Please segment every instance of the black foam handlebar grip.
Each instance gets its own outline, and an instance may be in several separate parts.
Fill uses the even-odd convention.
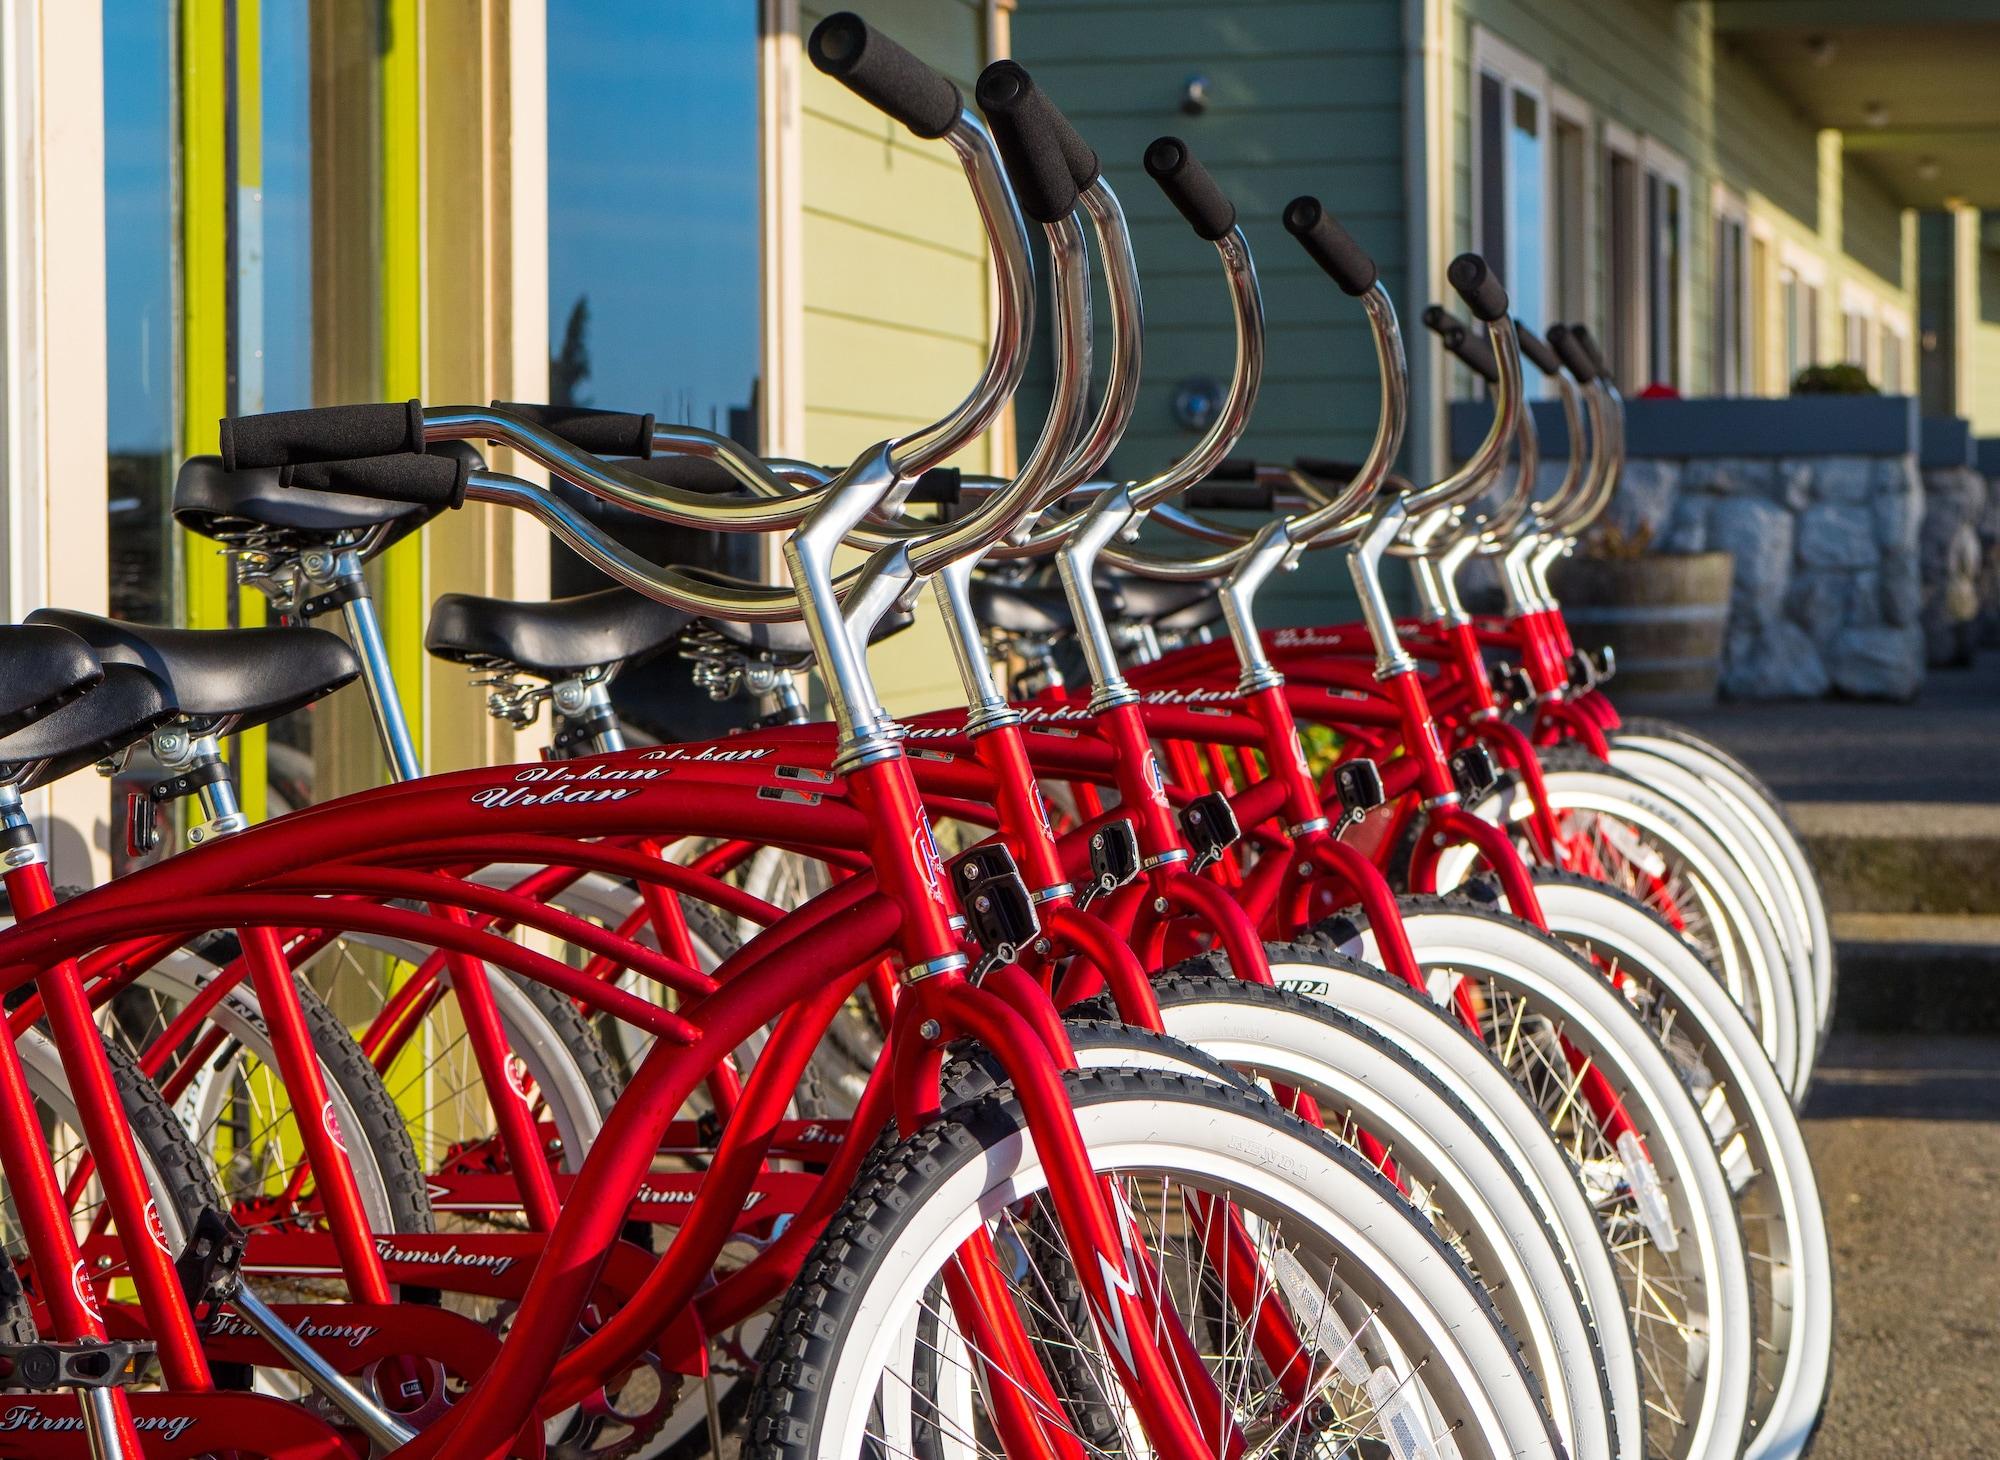
[[[1548,329],[1548,342],[1579,385],[1589,385],[1596,377],[1597,373],[1588,353],[1577,341],[1572,327],[1558,323]]]
[[[1296,469],[1321,481],[1345,484],[1351,482],[1361,474],[1362,464],[1358,462],[1329,459],[1312,456],[1300,456],[1295,458],[1293,464]]]
[[[1611,376],[1604,357],[1587,326],[1580,323],[1571,326],[1572,337],[1585,353],[1596,376],[1609,380]]]
[[[1022,210],[1038,223],[1054,223],[1067,216],[1075,207],[1079,186],[1072,172],[1071,152],[1082,145],[1080,137],[1067,149],[1060,133],[1071,130],[1058,109],[1035,84],[1026,69],[1009,59],[991,63],[980,76],[974,96],[985,115]]]
[[[1505,288],[1483,259],[1475,253],[1465,253],[1454,259],[1447,269],[1447,280],[1477,319],[1487,324],[1506,318],[1509,312],[1509,301]]]
[[[1377,282],[1377,268],[1372,258],[1315,198],[1301,195],[1285,207],[1283,225],[1301,244],[1307,252],[1347,295],[1358,297],[1368,293]]]
[[[1144,155],[1144,168],[1201,238],[1212,242],[1227,236],[1235,226],[1237,210],[1182,140],[1165,135],[1149,145]]]
[[[829,15],[812,30],[807,50],[815,67],[910,129],[915,135],[928,139],[940,138],[955,124],[962,106],[961,94],[954,83],[851,11]]]
[[[1426,326],[1439,336],[1441,342],[1448,351],[1488,383],[1498,385],[1499,376],[1498,367],[1487,341],[1441,307],[1434,304],[1426,308],[1422,317]]]
[[[650,457],[655,418],[651,413],[642,415],[574,406],[560,406],[496,400],[491,405],[548,430],[579,449],[599,456]]]
[[[290,464],[280,471],[280,485],[406,503],[428,507],[457,508],[463,505],[473,462],[467,455],[441,453],[424,455],[400,454],[334,462]]]
[[[1464,333],[1468,326],[1440,305],[1433,304],[1426,307],[1421,317],[1425,326],[1442,337],[1449,338],[1453,332]]]
[[[1560,373],[1561,363],[1556,354],[1546,342],[1523,324],[1517,319],[1513,322],[1520,351],[1546,376],[1554,376]]]
[[[928,470],[919,477],[904,500],[910,504],[939,505],[955,505],[961,500],[962,478],[960,468],[941,467]]]
[[[413,398],[408,402],[322,407],[221,419],[219,454],[225,470],[281,467],[300,463],[357,459],[401,453],[421,453],[426,449],[421,402]]]
[[[1192,510],[1259,511],[1268,512],[1273,509],[1274,487],[1257,481],[1217,480],[1212,476],[1187,488],[1182,498],[1183,504]]]

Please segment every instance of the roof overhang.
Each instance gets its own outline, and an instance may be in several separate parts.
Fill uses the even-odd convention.
[[[1719,38],[1752,64],[1816,126],[1840,131],[1845,153],[1881,181],[1904,206],[1931,209],[1957,203],[2000,210],[2000,4],[1993,0],[1714,0],[1714,22]]]

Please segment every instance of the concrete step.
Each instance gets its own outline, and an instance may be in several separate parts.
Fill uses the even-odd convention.
[[[2000,1034],[2000,916],[1837,912],[1833,919],[1838,978],[1835,1020],[1838,1029],[1876,1033]]]
[[[2000,916],[2000,805],[1915,802],[1807,802],[1795,802],[1789,808],[1808,846],[1831,912],[1952,916]]]

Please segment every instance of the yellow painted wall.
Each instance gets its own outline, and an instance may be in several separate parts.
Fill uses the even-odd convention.
[[[972,198],[955,156],[944,143],[922,141],[806,64],[801,67],[804,450],[817,461],[844,462],[868,445],[930,423],[954,407],[980,375],[988,345],[988,264]],[[866,9],[871,22],[953,78],[968,97],[987,58],[985,7],[976,0],[880,0]],[[871,660],[890,710],[907,712],[960,701],[960,688],[940,623],[927,594],[919,623],[875,650]],[[1003,466],[1005,443],[999,430],[954,464],[981,472]],[[837,4],[808,0],[801,7],[801,38]]]

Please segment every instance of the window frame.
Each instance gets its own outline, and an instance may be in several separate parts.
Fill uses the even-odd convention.
[[[1550,277],[1545,295],[1556,318],[1570,323],[1595,319],[1602,262],[1595,244],[1598,234],[1598,213],[1601,178],[1598,160],[1597,116],[1592,108],[1576,94],[1552,82],[1548,89],[1549,124],[1546,150],[1549,245],[1547,249]],[[1570,292],[1559,268],[1563,251],[1562,179],[1557,134],[1560,126],[1574,127],[1583,137],[1575,244],[1580,276]],[[1576,307],[1565,308],[1566,294]]]
[[[1528,93],[1536,105],[1541,144],[1541,298],[1546,302],[1552,299],[1554,286],[1549,207],[1553,174],[1550,89],[1547,67],[1480,25],[1474,25],[1469,70],[1470,89],[1468,113],[1471,176],[1470,215],[1472,250],[1486,257],[1490,250],[1486,236],[1483,162],[1485,143],[1480,82],[1490,75],[1502,86],[1503,126],[1514,92]],[[1501,148],[1502,196],[1512,196],[1513,161],[1508,148]],[[1510,276],[1519,258],[1514,238],[1503,239],[1503,273]],[[1528,321],[1537,328],[1545,328],[1548,321]],[[1511,215],[1504,215],[1511,230]]]
[[[1718,180],[1711,188],[1709,238],[1710,242],[1711,372],[1709,394],[1719,396],[1746,396],[1754,394],[1757,378],[1753,332],[1754,320],[1752,266],[1753,236],[1746,198]],[[1737,291],[1734,313],[1734,361],[1725,360],[1721,340],[1724,312],[1720,290],[1722,259],[1722,228],[1726,224],[1735,226],[1735,264]],[[1727,365],[1733,364],[1733,386]]]
[[[1597,154],[1601,185],[1599,196],[1603,221],[1598,252],[1602,274],[1599,317],[1614,376],[1628,385],[1636,381],[1649,354],[1646,346],[1645,289],[1644,165],[1642,140],[1638,134],[1606,118],[1602,126]],[[1616,211],[1621,200],[1630,203],[1633,228],[1624,259],[1614,259],[1617,243],[1614,227]],[[1629,199],[1614,197],[1612,173],[1614,159],[1629,163],[1632,183]],[[1620,262],[1628,279],[1624,298],[1617,298]]]
[[[1790,274],[1801,292],[1804,349],[1794,367],[1791,351],[1794,331],[1788,328],[1784,331],[1786,369],[1780,392],[1788,395],[1799,372],[1818,364],[1823,351],[1824,338],[1820,327],[1827,276],[1825,260],[1788,238],[1780,243],[1778,258],[1781,323],[1789,325],[1783,318],[1782,293],[1786,275]]]
[[[1907,395],[1912,393],[1914,370],[1911,344],[1913,335],[1911,317],[1907,311],[1885,303],[1879,310],[1876,324],[1878,357],[1882,376],[1876,383],[1887,394]],[[1897,379],[1893,392],[1888,389],[1887,370],[1891,358],[1896,362]]]
[[[1842,325],[1842,362],[1859,365],[1873,383],[1879,374],[1878,329],[1880,302],[1874,291],[1854,279],[1842,280],[1840,294]],[[1861,359],[1853,359],[1850,336],[1858,332]]]
[[[1683,158],[1651,137],[1640,138],[1641,206],[1645,211],[1650,199],[1650,184],[1656,179],[1678,191],[1680,230],[1676,252],[1673,309],[1676,338],[1673,363],[1674,380],[1666,382],[1684,394],[1689,392],[1692,376],[1692,256],[1695,227],[1690,167]],[[1644,320],[1646,374],[1653,376],[1654,342],[1651,338],[1651,318],[1659,283],[1652,277],[1650,251],[1642,249],[1642,265],[1648,302]],[[1647,243],[1652,228],[1647,224]]]

